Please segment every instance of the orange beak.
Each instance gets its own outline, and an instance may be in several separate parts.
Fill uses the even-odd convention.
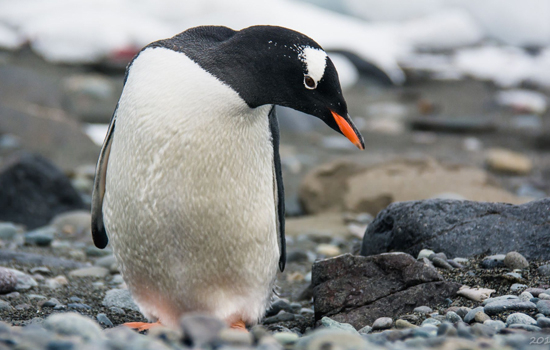
[[[331,112],[341,132],[356,146],[360,149],[364,151],[364,142],[362,137],[353,125],[351,120],[347,120],[343,117],[331,110]]]

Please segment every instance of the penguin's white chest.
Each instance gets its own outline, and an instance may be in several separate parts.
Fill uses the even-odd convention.
[[[118,107],[113,141],[107,171],[105,196],[103,208],[106,228],[124,278],[139,306],[147,317],[156,318],[168,325],[175,323],[181,314],[191,311],[205,311],[227,320],[238,319],[253,323],[262,317],[270,296],[276,274],[279,255],[276,218],[273,166],[273,149],[267,114],[271,106],[250,109],[234,91],[220,82],[182,54],[156,47],[142,52],[132,65]]]

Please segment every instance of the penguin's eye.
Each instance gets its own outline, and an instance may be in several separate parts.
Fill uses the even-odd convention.
[[[317,87],[317,83],[316,82],[311,76],[307,75],[305,75],[304,78],[304,85],[306,88],[311,90],[316,88]]]

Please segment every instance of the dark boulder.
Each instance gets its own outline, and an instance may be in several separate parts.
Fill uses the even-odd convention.
[[[528,259],[550,260],[550,222],[547,217],[550,210],[550,199],[544,199],[520,205],[501,203],[433,199],[429,200],[394,203],[378,214],[374,221],[368,226],[363,239],[361,255],[367,256],[390,251],[403,251],[416,256],[421,249],[430,249],[437,252],[443,252],[449,257],[465,257],[483,254],[504,254],[511,251],[517,251]]]
[[[48,224],[55,215],[63,212],[85,208],[80,196],[64,173],[49,161],[41,156],[27,153],[21,153],[7,160],[0,169],[0,221],[8,221],[25,225],[30,229]]]
[[[370,324],[380,317],[395,317],[402,314],[412,312],[415,307],[423,305],[438,305],[447,298],[454,296],[460,287],[460,284],[442,281],[441,277],[435,269],[415,260],[412,256],[402,253],[393,253],[366,257],[347,254],[317,262],[313,265],[312,276],[312,283],[314,296],[315,316],[316,320],[320,320],[323,316],[327,316],[339,322],[349,323],[358,329]]]

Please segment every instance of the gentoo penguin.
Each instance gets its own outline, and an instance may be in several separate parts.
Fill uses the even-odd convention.
[[[278,268],[285,268],[284,198],[279,151],[279,133],[274,105],[286,106],[318,117],[335,130],[342,133],[360,148],[365,148],[362,137],[350,119],[334,65],[317,43],[301,33],[277,26],[254,26],[237,31],[221,26],[202,26],[187,30],[171,38],[151,43],[139,52],[128,66],[124,88],[115,111],[98,161],[92,203],[92,231],[95,245],[102,249],[110,241],[122,275],[136,303],[147,318],[169,327],[177,327],[179,317],[190,312],[204,312],[220,318],[235,329],[258,323],[270,302]],[[149,324],[130,323],[133,328],[147,329]]]

